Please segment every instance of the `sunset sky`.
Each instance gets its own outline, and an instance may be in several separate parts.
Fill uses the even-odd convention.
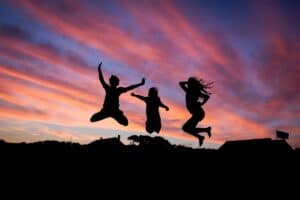
[[[300,38],[300,1],[286,0],[279,1],[195,0],[181,0],[176,1],[160,0],[147,1],[135,0],[122,1],[60,0],[1,0],[0,5],[0,139],[10,142],[49,140],[71,141],[85,144],[101,137],[113,137],[119,134],[124,142],[130,134],[145,134],[145,104],[128,94],[121,95],[120,106],[129,120],[129,127],[124,127],[110,118],[93,124],[89,122],[90,117],[102,107],[105,92],[98,81],[97,66],[102,60],[103,72],[107,81],[111,74],[119,75],[121,87],[141,82],[142,77],[146,77],[146,84],[133,92],[146,96],[150,87],[158,87],[161,100],[170,107],[170,111],[160,110],[162,121],[161,135],[173,143],[196,147],[198,141],[181,130],[182,125],[190,116],[185,107],[184,92],[177,83],[193,76],[214,82],[211,98],[204,107],[206,118],[199,123],[200,127],[212,126],[212,137],[205,140],[203,146],[207,148],[218,148],[224,141],[267,137],[274,138],[276,129],[284,130],[291,133],[288,142],[294,147],[300,147]]]

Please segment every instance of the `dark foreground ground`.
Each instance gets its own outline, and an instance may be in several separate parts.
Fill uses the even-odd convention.
[[[0,139],[0,157],[2,166],[24,166],[33,167],[36,165],[42,165],[56,167],[72,166],[75,168],[83,166],[100,169],[110,169],[115,167],[119,168],[120,166],[138,168],[138,166],[149,168],[158,169],[165,167],[171,167],[176,169],[177,167],[190,168],[214,168],[215,166],[229,168],[236,166],[253,167],[263,167],[265,166],[274,168],[288,166],[292,168],[298,164],[300,160],[300,153],[299,149],[292,149],[285,140],[260,139],[237,141],[230,141],[226,143],[218,149],[197,149],[181,146],[171,145],[168,141],[161,137],[137,136],[133,135],[128,138],[133,142],[129,145],[125,145],[117,138],[100,139],[92,142],[86,145],[82,145],[78,143],[51,141],[46,141],[31,143],[8,143]]]
[[[77,143],[50,141],[31,143],[8,143],[0,140],[0,155],[2,182],[13,188],[17,186],[25,186],[33,181],[35,187],[45,184],[55,186],[61,185],[66,186],[74,185],[81,186],[92,183],[97,185],[102,184],[113,187],[127,187],[130,179],[135,186],[142,187],[148,185],[154,188],[169,185],[183,185],[192,188],[202,185],[214,187],[233,186],[240,186],[246,183],[255,183],[251,187],[259,185],[263,187],[271,183],[282,189],[282,184],[287,185],[299,182],[300,166],[300,149],[293,149],[283,140],[262,139],[227,142],[217,150],[207,149],[195,149],[172,145],[166,140],[160,137],[138,136],[131,136],[132,145],[125,145],[117,138],[100,139],[86,145],[81,145]]]

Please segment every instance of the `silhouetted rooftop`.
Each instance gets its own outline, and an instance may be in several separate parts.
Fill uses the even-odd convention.
[[[121,142],[120,137],[119,135],[118,137],[106,138],[105,139],[101,138],[98,140],[96,140],[88,144],[88,146],[103,147],[108,147],[112,148],[117,147],[124,147],[125,145]]]
[[[241,153],[270,153],[274,154],[279,153],[288,153],[294,150],[292,148],[285,140],[273,140],[270,138],[263,138],[261,139],[252,139],[246,140],[228,141],[223,144],[219,149],[220,151],[234,153],[232,152]]]

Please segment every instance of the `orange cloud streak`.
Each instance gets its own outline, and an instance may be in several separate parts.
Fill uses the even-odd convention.
[[[9,66],[0,65],[0,73],[5,75],[24,80],[43,86],[47,88],[54,89],[57,91],[63,92],[63,93],[71,95],[78,98],[79,97],[82,99],[89,100],[95,103],[97,103],[95,101],[93,101],[94,97],[94,96],[84,91],[79,91],[73,88],[63,85],[59,84],[43,79],[36,77],[32,74],[26,74],[22,72],[15,70],[12,68],[7,67]]]
[[[53,28],[58,32],[91,47],[95,48],[114,59],[117,59],[128,64],[133,64],[132,68],[144,72],[148,70],[137,66],[139,59],[155,63],[160,66],[160,70],[175,80],[183,76],[179,70],[174,70],[176,65],[176,61],[168,62],[170,57],[176,57],[176,55],[170,55],[169,52],[162,51],[163,45],[156,43],[151,43],[146,40],[139,40],[128,34],[119,27],[111,25],[110,21],[103,16],[103,20],[99,21],[94,13],[89,12],[86,8],[77,1],[68,3],[76,10],[80,8],[80,12],[84,13],[79,21],[76,22],[69,19],[65,19],[57,14],[45,9],[31,1],[23,1],[20,3],[40,20]],[[203,63],[199,55],[203,55],[214,62],[221,65],[234,79],[241,80],[242,77],[238,67],[240,62],[238,57],[230,57],[226,56],[218,43],[212,38],[205,35],[191,24],[185,18],[172,3],[169,2],[162,7],[153,12],[153,19],[159,28],[174,46],[178,47],[185,53],[192,58],[195,63]],[[66,107],[78,108],[78,115],[88,117],[88,112],[81,110],[94,110],[98,102],[94,99],[99,97],[95,96],[88,92],[80,91],[71,87],[62,85],[11,69],[6,66],[0,66],[0,73],[12,77],[20,79],[62,92],[71,96],[54,93],[39,91],[36,89],[22,87],[16,84],[11,86],[19,90],[24,90],[24,94],[47,102],[45,105],[51,114],[55,110],[60,102],[48,102],[51,99],[58,99]],[[210,114],[200,125],[207,123],[214,126],[215,136],[216,140],[227,138],[227,136],[222,135],[225,126],[228,131],[228,133],[237,137],[252,137],[248,134],[240,135],[243,131],[248,132],[255,130],[254,136],[265,137],[270,130],[259,123],[235,113],[225,108],[215,108],[207,111],[207,113],[213,113],[213,118]],[[87,76],[93,76],[95,73],[90,70],[71,62],[58,58],[56,54],[23,41],[16,42],[3,40],[7,46],[22,53],[41,60],[54,66],[63,66],[77,74],[83,74]],[[181,134],[180,126],[189,116],[183,105],[176,104],[175,101],[167,101],[167,104],[172,105],[170,113],[163,113],[169,123],[164,127],[165,131],[163,134],[180,138],[191,139],[191,137],[185,134]],[[142,104],[138,105],[135,100],[126,96],[122,99],[126,104],[138,106],[136,111],[128,114],[133,121],[129,128],[135,128],[139,130],[144,130],[140,111],[145,109]],[[254,109],[258,110],[260,109],[253,105],[245,106],[240,99],[224,95],[220,92],[219,94],[224,100],[248,110]],[[141,12],[131,5],[126,7],[136,16],[136,19],[144,23]],[[4,94],[1,94],[0,99],[20,105],[20,101]],[[117,127],[115,123],[110,121],[102,124],[108,127]],[[66,118],[75,119],[77,123],[80,119],[75,117],[68,111]],[[87,104],[71,97],[78,97],[91,103]],[[287,52],[283,48],[279,49],[280,54],[285,55]],[[205,72],[211,70],[215,73],[212,69],[205,69]],[[170,17],[172,21],[168,20],[166,16]],[[280,47],[282,44],[276,41]],[[173,124],[172,120],[178,120]],[[260,112],[265,115],[271,114]],[[214,68],[211,64],[209,67]],[[177,127],[177,131],[173,131]]]

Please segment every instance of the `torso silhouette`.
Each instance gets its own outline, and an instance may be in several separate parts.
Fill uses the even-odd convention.
[[[109,86],[107,87],[105,87],[106,94],[103,106],[103,108],[111,110],[118,110],[119,108],[119,99],[120,95],[124,92],[124,88],[118,87],[120,88],[113,88]]]
[[[146,110],[147,120],[150,121],[158,123],[160,123],[160,121],[159,108],[162,103],[161,104],[160,98],[145,97],[146,103]]]
[[[201,102],[200,104],[199,99],[202,95],[202,94],[199,90],[195,90],[188,88],[187,87],[186,96],[186,106],[189,111],[190,113],[191,111],[191,113],[195,111],[195,109],[199,109],[200,105],[201,107]]]

